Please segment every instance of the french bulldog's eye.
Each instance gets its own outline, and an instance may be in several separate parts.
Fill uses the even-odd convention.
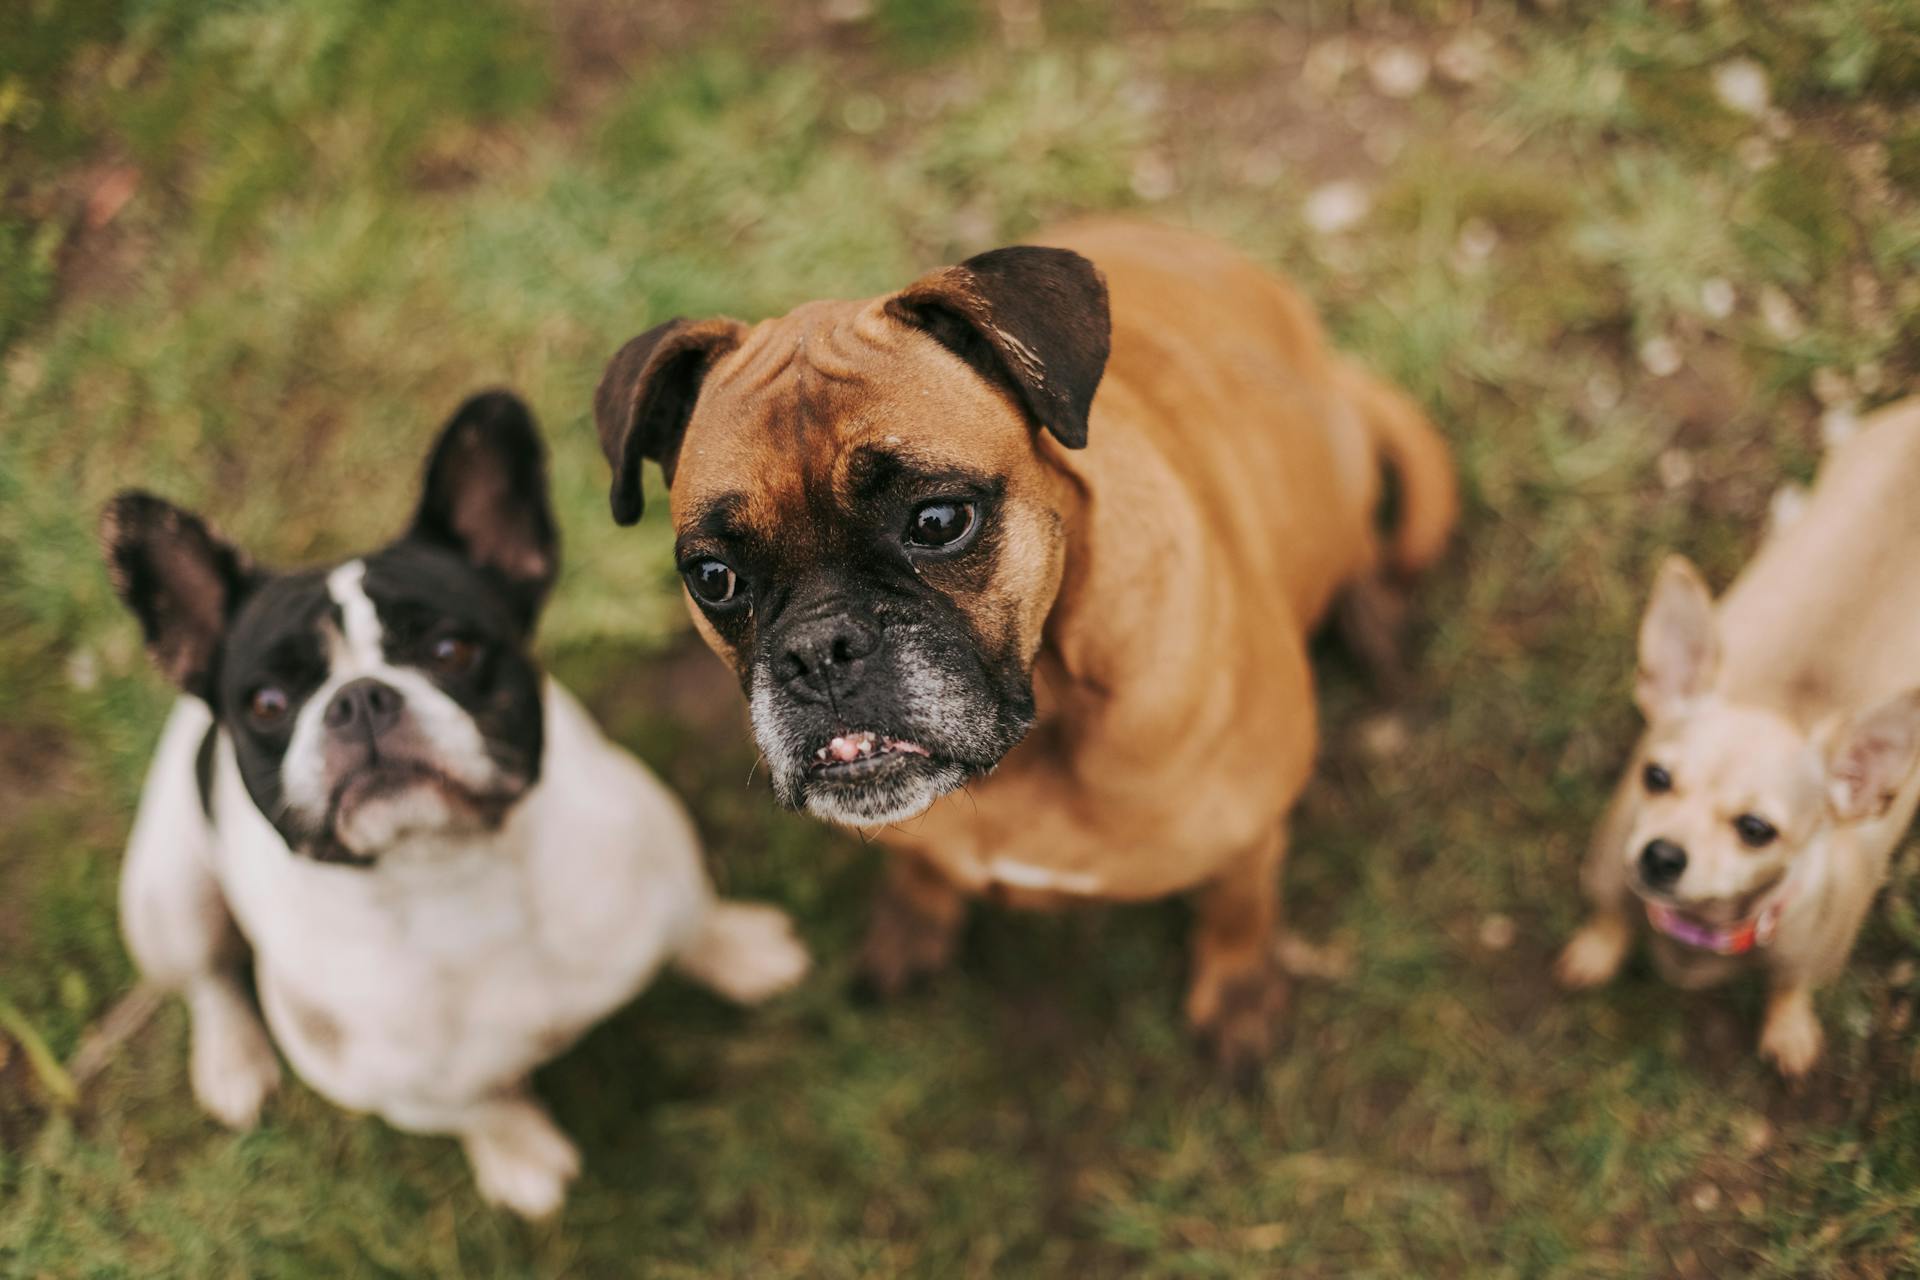
[[[970,502],[937,500],[921,504],[914,512],[907,531],[906,540],[910,546],[932,549],[951,547],[971,531],[976,519],[976,506]]]
[[[249,712],[255,720],[264,723],[275,722],[285,715],[289,707],[289,700],[284,690],[274,685],[264,685],[254,691],[249,700]]]
[[[1754,814],[1742,814],[1734,820],[1734,826],[1742,842],[1751,848],[1757,849],[1768,845],[1777,838],[1778,831],[1772,824]]]
[[[1644,787],[1650,794],[1665,794],[1673,789],[1673,781],[1669,771],[1659,764],[1649,763],[1644,768],[1642,776]]]
[[[431,651],[431,658],[434,668],[443,674],[460,675],[469,673],[477,664],[480,654],[480,646],[472,641],[461,637],[449,636],[436,640]]]
[[[723,605],[733,600],[737,592],[737,576],[731,568],[719,560],[708,559],[695,562],[682,571],[691,593],[707,605]]]

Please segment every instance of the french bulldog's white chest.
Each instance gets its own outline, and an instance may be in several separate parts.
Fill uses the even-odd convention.
[[[216,876],[253,948],[261,1000],[276,1039],[302,1078],[341,1105],[375,1112],[470,1098],[513,1084],[636,993],[704,918],[709,895],[687,820],[653,778],[573,719],[583,716],[565,695],[548,696],[549,762],[543,778],[492,839],[458,848],[408,848],[366,868],[325,864],[292,855],[247,800],[230,758],[217,761],[215,804],[221,823],[214,855]]]

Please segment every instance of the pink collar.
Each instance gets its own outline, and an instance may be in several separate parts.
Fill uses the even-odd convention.
[[[1719,928],[1703,925],[1689,919],[1671,907],[1651,901],[1645,902],[1647,915],[1653,927],[1667,936],[1686,945],[1725,956],[1741,955],[1753,949],[1767,947],[1774,938],[1783,911],[1795,895],[1794,875],[1789,873],[1786,883],[1759,912],[1734,925]]]

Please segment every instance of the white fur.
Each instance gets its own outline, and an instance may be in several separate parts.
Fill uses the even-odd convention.
[[[349,682],[368,677],[379,679],[403,695],[411,720],[433,750],[435,763],[457,782],[475,792],[489,792],[499,783],[499,772],[469,714],[419,670],[388,663],[382,646],[382,630],[375,608],[364,592],[365,562],[354,559],[331,571],[326,582],[329,594],[342,611],[343,628],[324,625],[329,651],[329,679],[307,699],[297,716],[282,767],[283,793],[290,811],[312,823],[326,816],[330,799],[324,765],[324,714],[337,692]],[[406,826],[434,826],[444,813],[411,811],[421,805],[445,806],[440,798],[416,792],[401,797],[397,810],[393,801],[367,806],[352,828],[338,833],[348,847],[360,851],[373,851]]]
[[[804,780],[819,742],[809,742],[796,732],[774,691],[773,678],[762,663],[753,670],[749,694],[750,720],[756,743],[769,767],[776,795],[789,805],[803,802],[806,810],[822,821],[855,828],[878,828],[907,822],[923,814],[938,798],[964,785],[967,773],[958,765],[946,764],[931,774],[916,771],[912,777],[885,779],[857,789],[808,789]],[[914,712],[900,730],[907,738],[926,737],[929,725],[942,727],[941,740],[950,740],[991,717],[991,709],[980,706],[980,696],[920,655],[917,636],[905,633],[894,641],[899,647],[897,684]]]
[[[132,951],[147,977],[191,998],[195,1092],[227,1124],[250,1124],[278,1070],[234,973],[233,923],[252,945],[261,1003],[275,1040],[304,1081],[343,1107],[379,1114],[398,1127],[461,1137],[485,1197],[531,1217],[553,1212],[578,1168],[578,1155],[526,1089],[528,1075],[641,989],[663,963],[672,962],[727,996],[754,1001],[794,984],[807,969],[807,955],[777,910],[716,905],[692,826],[675,798],[632,756],[605,738],[576,700],[550,679],[544,693],[546,745],[541,778],[491,836],[441,837],[429,856],[383,856],[368,869],[320,863],[294,854],[250,800],[224,735],[215,754],[214,828],[202,817],[193,774],[194,754],[210,720],[203,704],[183,698],[170,719],[143,793],[123,879],[123,922]],[[358,647],[360,621],[349,605],[344,647]],[[378,657],[362,649],[359,667],[371,670]]]

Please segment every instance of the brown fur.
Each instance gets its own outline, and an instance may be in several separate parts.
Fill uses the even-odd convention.
[[[901,298],[917,304],[953,278],[939,271],[890,299],[812,303],[754,327],[704,322],[712,355],[680,440],[645,456],[671,457],[673,520],[682,536],[717,500],[732,497],[739,517],[801,562],[818,539],[809,494],[843,490],[855,447],[879,441],[931,464],[959,464],[1004,479],[999,551],[986,578],[949,564],[927,570],[970,616],[977,634],[1034,664],[1038,721],[994,773],[878,836],[901,855],[864,958],[878,985],[889,989],[947,956],[965,896],[992,892],[1028,907],[1085,899],[1138,900],[1199,891],[1189,1017],[1234,1062],[1262,1052],[1283,994],[1273,956],[1286,817],[1311,770],[1317,729],[1306,641],[1342,589],[1385,573],[1412,574],[1440,554],[1456,511],[1447,447],[1408,400],[1331,352],[1310,309],[1281,280],[1199,235],[1103,221],[1067,227],[1036,242],[1082,253],[1103,273],[1111,309],[1111,346],[1083,449],[1072,449],[1022,375],[1042,384],[1056,371],[1014,350],[1016,379],[1000,384],[900,317]],[[622,353],[600,394],[620,412],[600,420],[618,491],[634,395],[625,379],[674,337],[644,336]],[[1402,522],[1383,545],[1373,526],[1384,464],[1401,472]],[[695,608],[702,635],[743,673],[745,661]]]

